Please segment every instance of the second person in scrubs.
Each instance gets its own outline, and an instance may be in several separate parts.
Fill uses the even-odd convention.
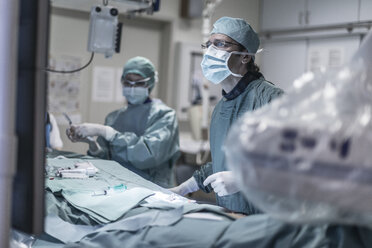
[[[114,160],[147,179],[163,187],[170,187],[174,186],[173,166],[179,156],[179,135],[178,124],[175,111],[167,106],[159,100],[150,98],[150,94],[157,80],[156,72],[154,66],[147,58],[141,57],[134,57],[127,62],[124,67],[122,76],[123,94],[126,98],[128,102],[128,106],[122,108],[112,112],[106,116],[105,125],[90,123],[85,123],[78,125],[73,125],[67,131],[68,137],[74,142],[85,142],[89,144],[89,149],[88,154],[100,158]],[[92,137],[99,136],[96,140]]]

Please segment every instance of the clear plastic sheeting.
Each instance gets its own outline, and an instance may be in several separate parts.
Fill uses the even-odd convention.
[[[9,243],[10,241],[9,247],[12,248],[31,248],[34,243],[36,239],[35,240],[34,236],[12,229],[10,232],[10,238]]]
[[[292,89],[283,97],[255,112],[248,113],[233,126],[228,136],[225,149],[228,165],[235,175],[240,188],[246,197],[259,208],[273,216],[289,222],[308,223],[351,223],[372,226],[372,60],[372,35],[369,34],[349,65],[337,71],[324,70],[316,74],[307,74],[295,81]]]

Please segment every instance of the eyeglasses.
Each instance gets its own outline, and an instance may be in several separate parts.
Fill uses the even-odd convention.
[[[132,81],[125,79],[121,79],[121,82],[123,86],[128,87],[148,87],[148,82],[151,78],[149,77],[138,81]]]
[[[238,46],[242,46],[240,44],[232,42],[230,42],[223,40],[219,40],[217,39],[212,41],[208,41],[205,43],[201,44],[202,49],[206,49],[210,47],[212,45],[219,49],[225,49],[230,47],[234,45]]]

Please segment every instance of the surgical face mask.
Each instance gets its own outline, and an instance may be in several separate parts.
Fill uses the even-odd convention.
[[[255,55],[255,54],[243,52],[238,52],[236,51],[230,52],[222,50],[219,50],[212,45],[209,46],[207,51],[204,55],[201,64],[203,75],[210,81],[215,84],[219,84],[230,75],[237,77],[242,77],[242,75],[234,73],[230,70],[228,66],[228,62],[232,54],[251,55]]]
[[[147,98],[148,98],[149,94],[149,89],[146,87],[125,87],[124,85],[123,90],[123,95],[127,100],[129,103],[135,105],[144,103]]]

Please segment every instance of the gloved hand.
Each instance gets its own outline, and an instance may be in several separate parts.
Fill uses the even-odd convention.
[[[197,183],[194,177],[192,177],[188,179],[188,180],[176,187],[170,188],[168,189],[171,191],[182,196],[183,196],[189,193],[194,192],[198,190],[199,190],[198,184]]]
[[[66,129],[66,134],[69,139],[73,142],[83,142],[88,144],[89,146],[89,150],[92,155],[96,155],[100,153],[102,149],[101,148],[97,141],[92,137],[91,136],[83,137],[80,136],[75,133],[75,128],[73,127],[71,127]]]
[[[219,196],[224,196],[232,194],[237,193],[239,190],[236,184],[235,183],[235,179],[231,171],[221,171],[223,172],[218,172],[207,177],[205,181],[203,182],[204,186],[206,186],[210,183],[215,192]]]
[[[66,134],[69,139],[73,142],[82,142],[87,143],[94,142],[94,140],[91,136],[83,137],[76,135],[75,131],[76,130],[72,127],[66,129]]]
[[[82,123],[84,124],[75,125],[71,125],[71,128],[77,137],[84,138],[90,136],[101,136],[107,140],[107,141],[111,141],[117,132],[116,130],[109,126],[99,124],[89,123]]]

